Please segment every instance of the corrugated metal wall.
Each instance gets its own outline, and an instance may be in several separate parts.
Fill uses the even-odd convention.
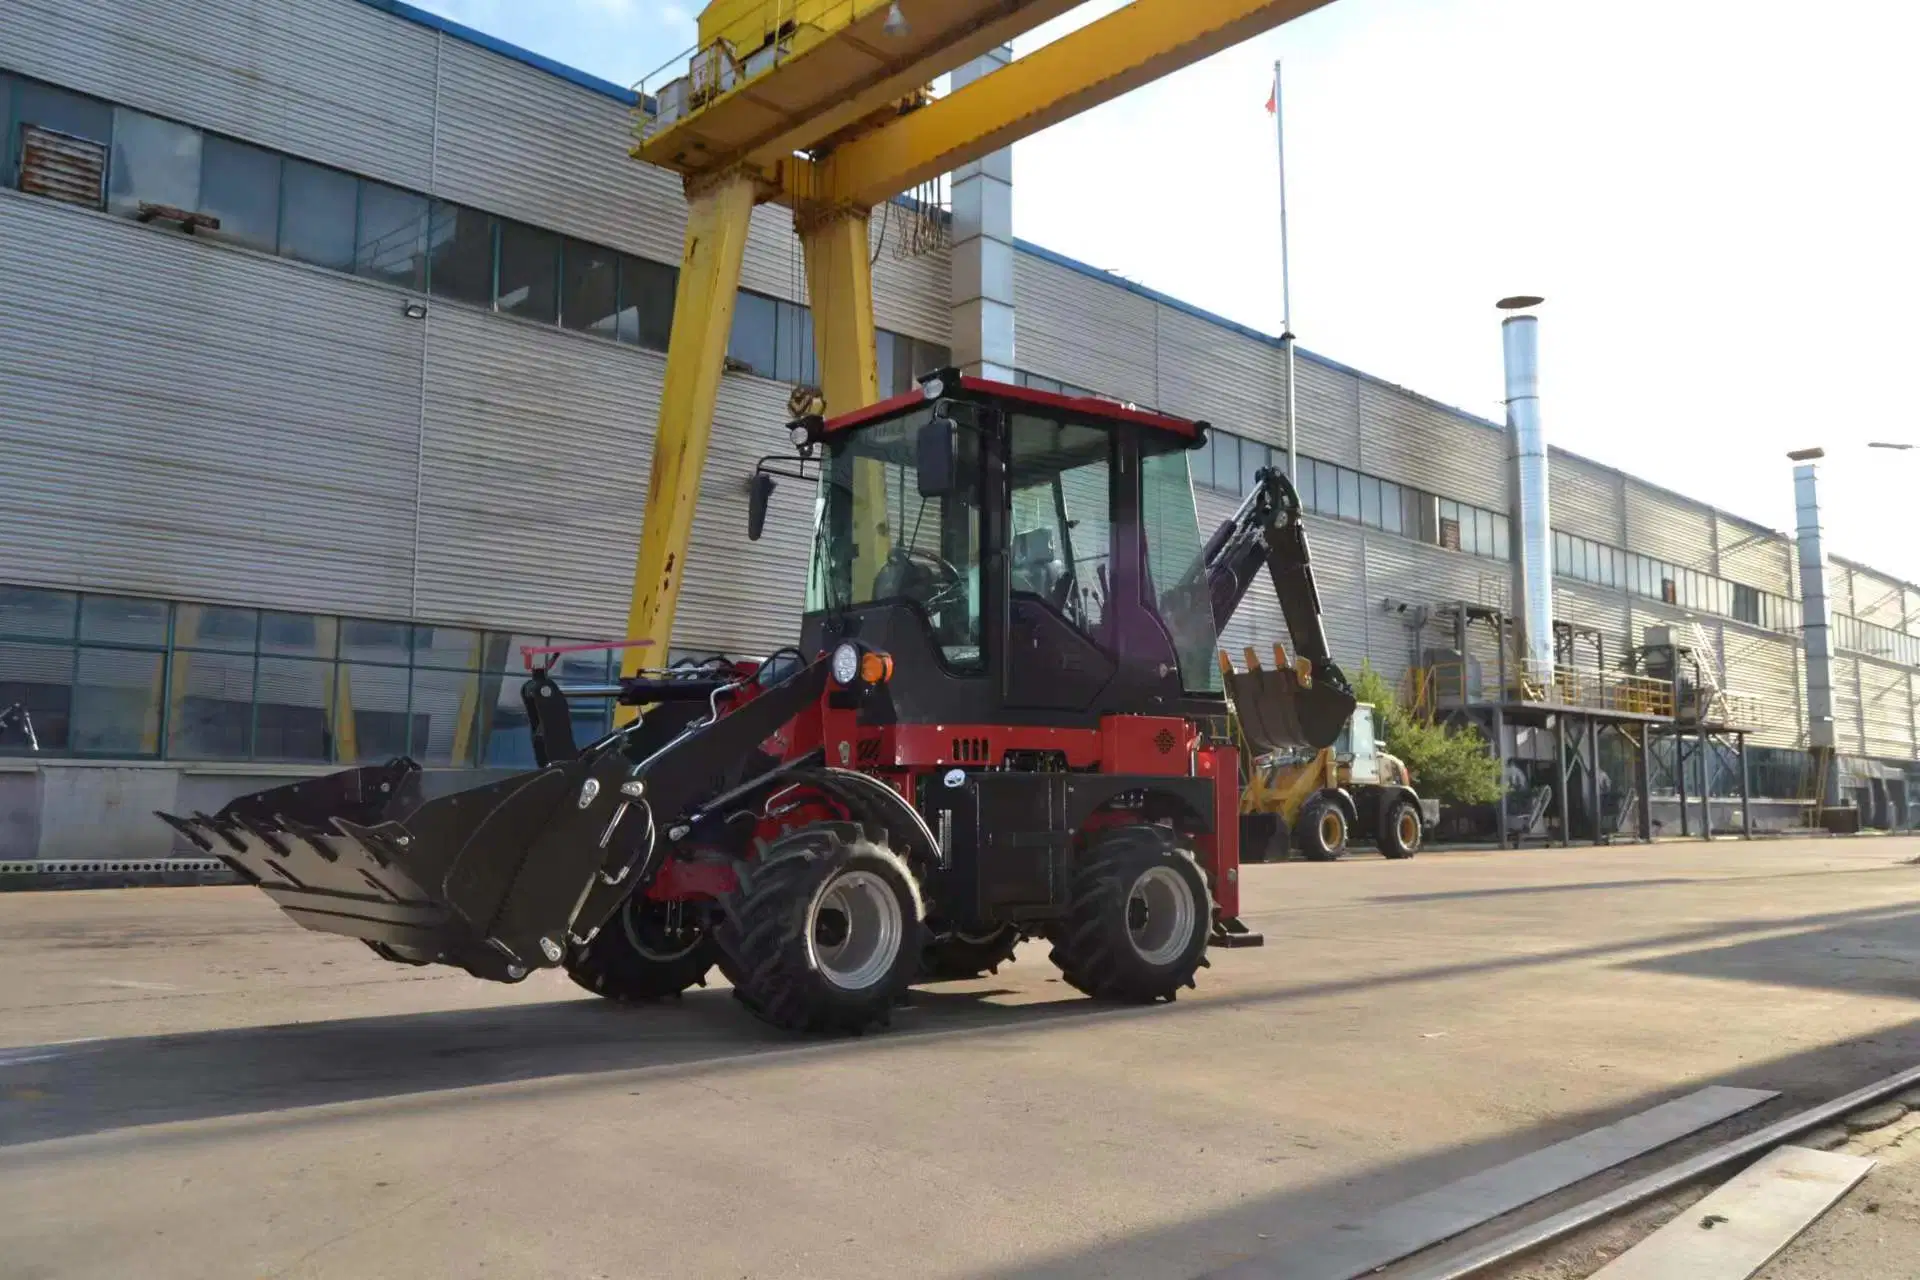
[[[1899,630],[1908,617],[1904,588],[1900,581],[1858,566],[1849,565],[1845,567],[1852,582],[1853,612],[1863,620]]]
[[[1728,689],[1754,701],[1756,712],[1752,741],[1753,745],[1783,747],[1804,746],[1805,736],[1799,678],[1800,648],[1793,640],[1730,624],[1722,624],[1722,642]]]
[[[1861,754],[1863,746],[1858,665],[1854,657],[1835,655],[1832,660],[1832,687],[1837,750],[1844,754]]]
[[[1419,399],[1367,379],[1358,381],[1359,469],[1500,512],[1508,509],[1508,448],[1504,432],[1470,424]]]
[[[1607,669],[1617,671],[1630,648],[1638,643],[1633,637],[1632,608],[1627,595],[1620,591],[1558,579],[1554,585],[1556,618],[1578,626],[1596,629],[1604,636],[1605,650],[1604,658]],[[1575,647],[1575,666],[1590,667],[1594,660],[1590,647],[1583,641]]]
[[[1912,695],[1909,672],[1903,667],[1862,658],[1857,660],[1860,688],[1864,750],[1868,755],[1909,759],[1914,756]]]
[[[1625,486],[1626,508],[1626,545],[1632,550],[1685,567],[1707,572],[1712,570],[1712,523],[1708,510],[1628,478]]]
[[[1792,598],[1794,589],[1790,567],[1794,559],[1793,543],[1789,537],[1715,512],[1714,525],[1721,576],[1735,582]]]
[[[1281,355],[1265,345],[1224,333],[1218,326],[1172,308],[1156,305],[1158,367],[1156,408],[1174,414],[1205,420],[1220,428],[1242,435],[1284,442],[1285,376]],[[1042,318],[1019,312],[1016,320],[1021,337],[1039,325]],[[1024,347],[1020,355],[1023,365],[1030,359]]]
[[[430,180],[436,33],[347,0],[305,0],[297,5],[268,0],[134,0],[81,4],[58,0],[7,0],[0,23],[0,64],[86,92],[418,190]]]
[[[1552,523],[1556,529],[1599,541],[1613,547],[1625,547],[1628,541],[1622,526],[1623,503],[1622,478],[1619,473],[1554,449],[1550,455],[1550,503]]]
[[[1025,369],[1147,405],[1158,404],[1156,304],[1141,296],[1102,284],[1089,276],[1023,252],[1015,256],[1015,294],[1018,360]]]
[[[9,501],[0,505],[0,560],[8,580],[402,617],[410,605],[423,327],[404,318],[392,290],[0,191],[0,437],[6,440]]]

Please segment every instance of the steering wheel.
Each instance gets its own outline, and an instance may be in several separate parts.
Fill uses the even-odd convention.
[[[933,551],[918,546],[897,546],[890,556],[925,569],[932,580],[928,586],[922,603],[930,611],[935,611],[949,604],[965,590],[965,575],[946,558]]]

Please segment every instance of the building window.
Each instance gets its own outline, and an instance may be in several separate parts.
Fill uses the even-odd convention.
[[[659,351],[667,350],[671,331],[677,284],[677,268],[629,256],[621,259],[620,311],[617,337],[619,341]]]
[[[782,381],[796,384],[817,385],[819,380],[811,313],[808,309],[784,301],[777,303],[778,315],[777,336],[773,376]]]
[[[199,212],[202,158],[200,131],[123,108],[115,108],[109,180],[109,212],[128,217],[139,216],[143,206],[162,207],[192,213]]]
[[[1259,472],[1272,464],[1269,447],[1252,440],[1243,439],[1240,443],[1240,481],[1237,489],[1243,495],[1254,491],[1257,486]]]
[[[443,202],[434,202],[428,233],[429,284],[433,295],[479,306],[492,306],[495,269],[494,220],[483,212]]]
[[[563,247],[562,290],[560,316],[562,326],[576,331],[589,332],[611,339],[615,337],[619,316],[620,255],[613,251],[574,240],[567,240]]]
[[[283,164],[279,253],[284,257],[339,271],[351,270],[355,260],[355,221],[359,185],[350,175],[288,158]]]
[[[220,239],[270,253],[277,248],[282,162],[279,155],[214,135],[205,135],[201,149],[200,209],[221,222],[216,234]]]
[[[560,239],[552,233],[504,220],[500,224],[497,305],[500,312],[550,324],[557,321],[557,279]]]
[[[428,206],[426,198],[375,182],[361,182],[360,189],[354,271],[360,275],[411,290],[424,291],[425,287],[425,246]]]
[[[759,376],[772,377],[777,346],[777,308],[773,299],[743,291],[737,298],[728,347],[728,356]]]

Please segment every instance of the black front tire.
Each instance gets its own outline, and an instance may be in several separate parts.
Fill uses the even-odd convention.
[[[972,979],[994,972],[1001,964],[1010,963],[1021,940],[1019,927],[1007,925],[979,935],[955,932],[930,941],[923,951],[922,974],[927,980],[948,981]]]
[[[1424,835],[1424,826],[1421,811],[1415,802],[1402,796],[1383,807],[1376,843],[1381,853],[1389,859],[1401,860],[1413,857],[1420,849]]]
[[[1052,960],[1068,984],[1094,998],[1133,1003],[1172,1001],[1182,986],[1192,986],[1196,971],[1207,964],[1206,954],[1214,908],[1205,878],[1191,854],[1176,843],[1171,831],[1154,825],[1116,828],[1095,839],[1074,876],[1069,914],[1053,930]]]
[[[763,1021],[790,1032],[856,1034],[886,1022],[918,970],[924,943],[924,908],[915,878],[903,859],[849,823],[818,823],[785,835],[745,868],[716,937],[727,953],[736,998]]]
[[[1308,860],[1324,862],[1338,860],[1346,854],[1349,830],[1345,812],[1338,802],[1324,793],[1311,799],[1303,806],[1298,823],[1296,838],[1299,849]]]
[[[708,924],[711,904],[654,902],[636,894],[623,903],[586,945],[572,947],[565,961],[566,972],[576,984],[605,998],[628,1003],[645,1003],[675,997],[693,986],[702,986],[720,955]]]

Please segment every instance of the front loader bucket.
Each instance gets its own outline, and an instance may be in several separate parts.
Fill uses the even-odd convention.
[[[383,766],[359,768],[242,797],[213,815],[159,815],[187,838],[258,884],[291,918],[310,929],[362,938],[390,960],[452,964],[485,978],[514,980],[555,957],[539,954],[543,937],[558,943],[604,856],[594,837],[550,849],[553,831],[564,828],[591,762],[579,759],[450,794],[432,795],[437,778],[404,758]],[[509,903],[534,852],[541,853],[540,919],[532,930],[501,927],[529,914],[524,903]]]
[[[203,850],[217,855],[264,890],[290,917],[309,929],[361,938],[390,961],[452,964],[478,976],[511,982],[563,961],[571,941],[589,939],[654,870],[663,850],[699,819],[699,801],[726,794],[759,759],[760,744],[820,697],[827,681],[827,664],[818,661],[746,698],[697,684],[698,699],[666,703],[649,710],[635,726],[575,754],[568,738],[563,759],[466,790],[450,790],[457,775],[427,773],[409,759],[347,771],[242,797],[215,814],[158,815]],[[551,683],[536,686],[560,693],[541,714],[564,726],[568,721],[564,692]],[[696,719],[724,693],[734,705],[715,719]]]
[[[1329,682],[1304,683],[1291,665],[1268,670],[1255,665],[1245,672],[1235,672],[1223,661],[1222,672],[1226,692],[1248,744],[1254,754],[1324,748],[1335,742],[1353,712],[1356,702],[1352,692]]]

